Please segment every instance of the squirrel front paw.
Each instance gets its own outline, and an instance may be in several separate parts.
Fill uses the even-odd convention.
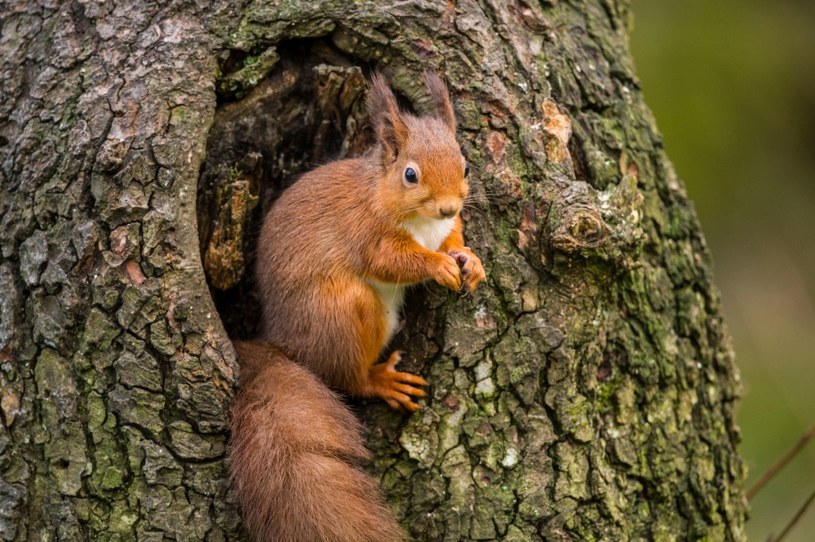
[[[478,284],[486,278],[486,274],[480,259],[467,247],[463,247],[460,249],[453,249],[448,251],[448,255],[455,259],[460,269],[464,288],[467,293],[474,291]]]
[[[433,279],[439,284],[455,291],[459,291],[461,287],[461,270],[455,258],[446,254],[440,254],[439,262],[432,274]]]

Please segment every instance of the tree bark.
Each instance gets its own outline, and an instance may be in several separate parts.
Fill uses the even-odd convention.
[[[376,472],[398,517],[416,540],[742,540],[746,509],[734,409],[740,385],[711,273],[711,261],[691,205],[667,158],[638,86],[627,44],[630,15],[624,0],[404,2],[197,2],[48,2],[6,3],[2,9],[0,137],[0,540],[240,540],[240,517],[228,490],[224,459],[237,367],[224,324],[233,335],[251,334],[251,242],[261,207],[297,173],[318,162],[365,149],[362,75],[381,69],[408,106],[425,108],[420,72],[431,67],[448,78],[458,116],[462,147],[472,166],[474,205],[467,211],[466,238],[487,268],[488,282],[473,296],[458,298],[433,286],[417,289],[406,311],[407,324],[394,346],[407,350],[406,365],[429,379],[432,393],[419,413],[406,418],[378,404],[357,406],[369,427]]]

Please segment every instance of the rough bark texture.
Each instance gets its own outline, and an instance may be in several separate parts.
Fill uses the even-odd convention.
[[[232,334],[252,333],[228,308],[252,306],[241,243],[251,244],[251,205],[260,190],[266,199],[305,167],[365,147],[360,101],[362,75],[374,68],[383,70],[408,105],[424,108],[420,71],[431,66],[446,76],[453,92],[463,148],[471,163],[477,204],[467,213],[467,239],[487,266],[488,282],[475,296],[458,299],[436,287],[420,288],[407,310],[407,328],[396,340],[433,387],[423,410],[408,419],[377,404],[358,408],[369,424],[374,466],[400,520],[417,540],[507,540],[744,539],[743,465],[737,453],[734,402],[740,388],[699,226],[638,89],[627,45],[628,6],[625,1],[253,2],[49,2],[4,3],[0,44],[0,395],[0,540],[240,540],[240,521],[226,485],[224,455],[236,364],[201,266],[202,242],[213,286],[235,288],[214,295]],[[197,186],[203,164],[200,237],[196,228]],[[247,201],[226,212],[224,201]]]

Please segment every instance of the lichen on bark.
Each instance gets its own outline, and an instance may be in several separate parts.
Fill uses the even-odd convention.
[[[427,106],[419,75],[428,67],[446,75],[453,93],[463,149],[472,165],[474,202],[465,212],[467,240],[487,266],[488,282],[472,296],[458,298],[434,286],[416,289],[406,310],[407,326],[392,346],[406,349],[404,365],[432,381],[424,409],[408,419],[377,404],[356,406],[368,425],[376,472],[399,519],[417,540],[744,539],[743,475],[733,411],[739,384],[700,227],[642,99],[627,46],[628,10],[626,2],[340,2],[213,2],[208,5],[75,3],[4,6],[0,65],[0,367],[0,539],[240,540],[239,515],[228,493],[224,457],[237,366],[212,297],[231,333],[246,333],[225,310],[252,306],[251,288],[234,257],[247,227],[220,230],[231,243],[229,281],[244,277],[227,295],[207,288],[196,216],[206,234],[215,214],[202,214],[205,190],[218,167],[249,176],[267,198],[315,162],[360,152],[371,142],[364,126],[364,74],[382,70],[406,104],[420,111]]]

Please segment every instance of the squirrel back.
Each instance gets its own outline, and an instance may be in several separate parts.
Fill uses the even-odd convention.
[[[259,542],[394,542],[404,540],[404,535],[383,503],[376,481],[359,467],[359,463],[371,458],[363,442],[361,425],[340,399],[310,372],[291,361],[270,345],[262,343],[236,342],[235,347],[241,363],[241,390],[232,409],[232,441],[230,455],[231,477],[242,508],[247,528]]]

